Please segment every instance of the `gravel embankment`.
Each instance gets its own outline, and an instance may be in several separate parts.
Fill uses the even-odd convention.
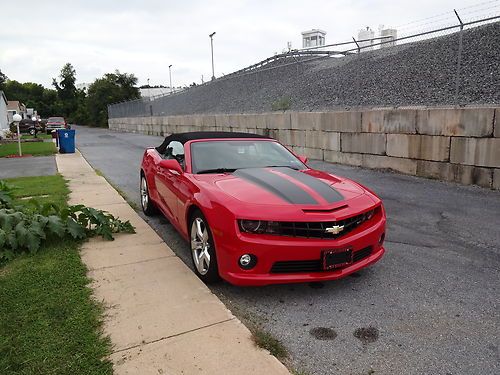
[[[153,115],[170,115],[204,113],[239,113],[272,111],[272,103],[283,98],[290,98],[290,110],[304,110],[309,111],[358,107],[407,106],[423,105],[427,106],[452,105],[500,104],[500,22],[466,30],[464,36],[458,102],[455,102],[455,90],[459,33],[432,39],[340,58],[325,58],[285,66],[274,69],[264,69],[238,76],[229,76],[169,97],[160,98],[153,102]],[[144,106],[139,105],[136,112],[144,112]],[[146,113],[135,113],[135,115],[149,114],[149,102]]]

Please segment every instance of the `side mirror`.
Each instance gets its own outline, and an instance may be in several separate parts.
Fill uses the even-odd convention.
[[[160,167],[166,169],[173,171],[180,175],[181,174],[183,173],[183,170],[181,166],[177,160],[175,159],[163,159],[165,160],[161,160],[159,164]]]
[[[298,155],[298,158],[302,163],[307,164],[308,160],[308,158],[306,156],[302,155]]]

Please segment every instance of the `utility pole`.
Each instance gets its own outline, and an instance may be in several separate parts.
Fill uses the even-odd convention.
[[[172,82],[171,67],[174,65],[170,64],[169,67],[169,80],[170,84],[169,82],[170,88],[170,94],[172,94],[172,90],[173,90],[172,86]]]
[[[210,34],[209,35],[211,42],[211,51],[212,69],[212,80],[215,80],[214,67],[214,63],[213,46],[213,36],[217,33],[215,32],[214,32]]]

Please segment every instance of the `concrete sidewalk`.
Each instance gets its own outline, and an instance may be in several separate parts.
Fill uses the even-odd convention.
[[[59,172],[69,181],[70,194],[70,204],[83,204],[107,211],[125,220],[129,220],[136,228],[137,234],[118,234],[114,242],[93,239],[83,245],[81,256],[88,268],[95,296],[107,306],[104,331],[110,335],[113,345],[113,352],[111,356],[116,374],[289,374],[288,370],[275,358],[265,351],[256,347],[248,330],[194,274],[108,183],[94,171],[78,152],[74,154],[57,155],[56,160]]]

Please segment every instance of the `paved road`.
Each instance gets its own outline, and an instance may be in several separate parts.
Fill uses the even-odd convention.
[[[310,374],[500,374],[500,193],[474,187],[467,187],[396,174],[354,168],[314,161],[312,166],[356,179],[375,190],[384,200],[388,214],[387,254],[378,264],[346,279],[322,284],[308,284],[273,286],[260,288],[239,288],[224,284],[211,288],[237,315],[259,321],[286,345],[290,352],[294,366]],[[159,144],[161,139],[157,137],[113,132],[101,129],[89,129],[77,127],[77,145],[89,162],[139,205],[138,169],[144,147]],[[147,220],[183,260],[190,264],[188,246],[164,219]]]
[[[54,156],[48,156],[46,157],[36,157],[14,158],[0,158],[0,179],[4,178],[8,178],[32,176],[36,176],[53,175],[57,173],[57,170]]]

